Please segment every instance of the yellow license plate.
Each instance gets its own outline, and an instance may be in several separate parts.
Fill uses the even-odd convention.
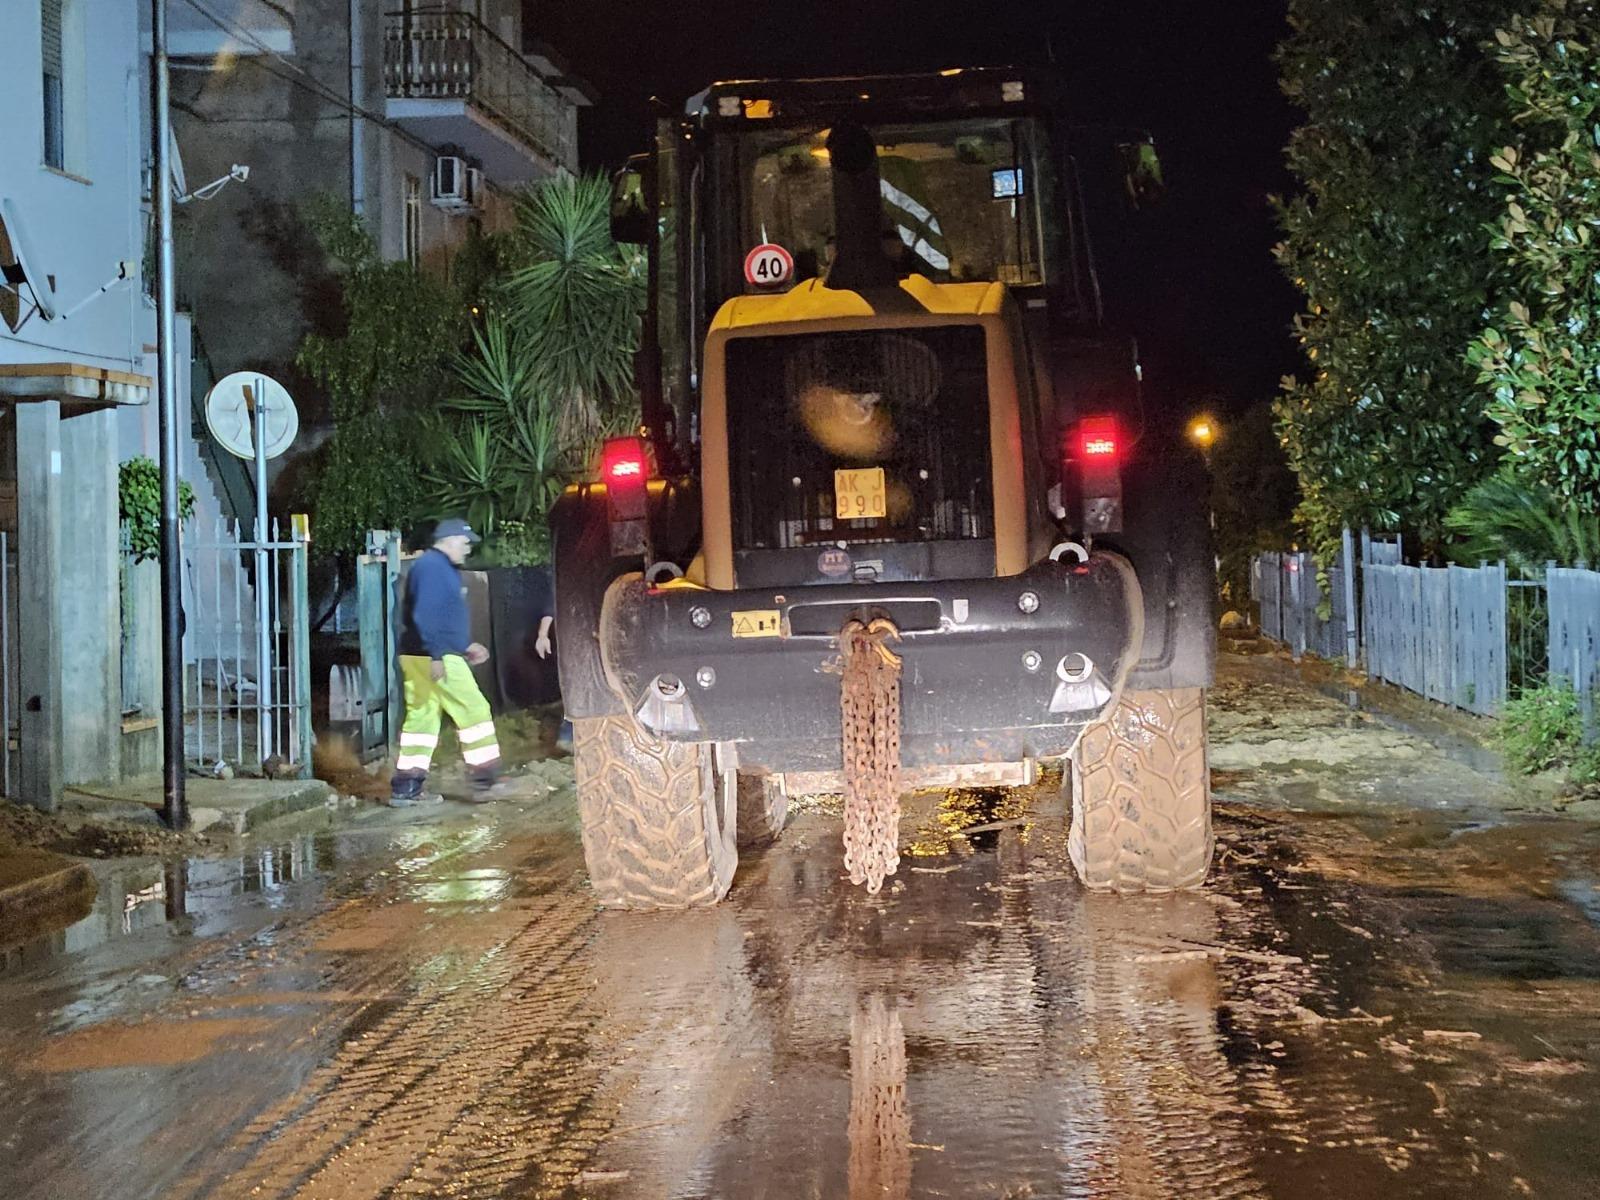
[[[733,636],[737,638],[759,638],[780,636],[781,630],[780,614],[778,610],[745,610],[732,612],[732,626]]]
[[[886,516],[886,482],[883,468],[841,469],[835,471],[836,519],[880,519]]]

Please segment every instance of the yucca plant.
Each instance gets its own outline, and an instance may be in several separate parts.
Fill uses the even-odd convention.
[[[1455,539],[1450,556],[1465,564],[1503,560],[1526,574],[1537,576],[1551,560],[1565,566],[1582,561],[1592,566],[1600,565],[1600,516],[1582,509],[1544,487],[1499,474],[1476,486],[1445,518],[1446,529]]]
[[[636,423],[637,402],[633,387],[633,358],[638,342],[645,283],[642,258],[635,248],[618,247],[610,233],[610,184],[603,176],[557,178],[523,193],[516,204],[516,226],[507,239],[508,276],[497,297],[512,332],[526,345],[530,387],[554,400],[559,412],[558,435],[566,448],[585,448],[601,435]]]
[[[529,339],[512,330],[501,315],[490,313],[481,329],[475,331],[473,352],[460,356],[454,369],[460,389],[442,403],[432,431],[436,451],[427,474],[435,513],[463,513],[492,540],[505,523],[542,523],[563,482],[559,412],[553,397],[541,389]]]

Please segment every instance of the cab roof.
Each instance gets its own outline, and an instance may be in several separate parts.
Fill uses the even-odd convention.
[[[714,83],[686,103],[686,115],[703,121],[718,122],[768,119],[783,123],[823,120],[847,110],[854,115],[946,115],[1048,107],[1057,90],[1053,75],[1034,69],[980,66],[914,74],[726,81]]]
[[[810,279],[781,294],[735,296],[724,303],[712,323],[711,331],[732,331],[766,326],[855,317],[870,318],[881,314],[869,297],[853,290],[830,289],[820,280]],[[1008,294],[1006,285],[995,282],[959,283],[936,283],[920,275],[912,275],[900,281],[899,288],[926,313],[939,316],[978,317],[1001,313]]]

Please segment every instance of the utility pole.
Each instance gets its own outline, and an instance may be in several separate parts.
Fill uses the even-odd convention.
[[[159,538],[162,620],[164,821],[173,829],[187,828],[189,820],[185,783],[183,672],[181,636],[181,546],[180,542],[177,392],[174,322],[175,297],[172,216],[170,89],[168,53],[167,0],[152,0],[152,128],[154,169],[151,188],[157,232],[157,340],[160,458],[160,515]]]

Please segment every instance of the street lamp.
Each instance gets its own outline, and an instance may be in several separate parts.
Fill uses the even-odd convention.
[[[1214,418],[1207,414],[1201,414],[1194,417],[1188,425],[1187,434],[1190,440],[1198,446],[1208,461],[1210,450],[1218,435],[1218,426]]]

